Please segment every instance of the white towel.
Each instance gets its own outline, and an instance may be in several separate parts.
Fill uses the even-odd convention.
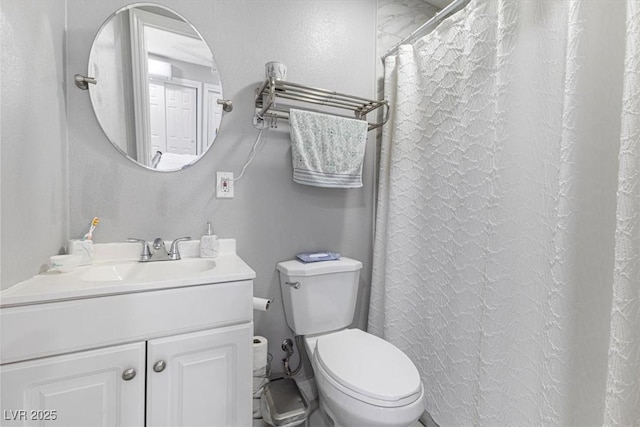
[[[368,129],[368,125],[366,121],[313,112],[291,109],[289,116],[291,140],[292,144],[293,178],[296,183],[319,187],[356,188],[362,187],[362,170]]]
[[[197,155],[186,154],[170,153],[166,152],[161,155],[161,157],[156,167],[157,170],[174,170],[181,169],[187,165],[193,163],[197,159]]]

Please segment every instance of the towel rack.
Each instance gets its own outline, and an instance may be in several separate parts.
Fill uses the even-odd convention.
[[[386,108],[381,122],[377,123],[368,122],[370,130],[383,126],[389,118],[389,106],[387,100],[378,101],[340,93],[324,89],[315,88],[283,80],[267,79],[256,91],[255,106],[257,110],[256,115],[259,120],[269,117],[288,119],[290,107],[303,110],[318,111],[304,108],[304,103],[316,104],[341,110],[349,110],[354,112],[355,118],[365,120],[368,113],[381,108]],[[282,99],[297,102],[293,105],[281,105],[277,99]],[[325,113],[345,117],[341,114],[337,114],[332,111],[321,111]]]

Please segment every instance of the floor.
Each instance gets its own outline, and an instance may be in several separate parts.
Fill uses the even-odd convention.
[[[428,412],[425,411],[425,412],[421,420],[422,423],[417,424],[421,427],[423,423],[425,427],[440,427],[433,419]],[[416,427],[418,426],[414,426],[412,427]]]
[[[311,415],[306,425],[304,424],[300,427],[332,427],[331,423],[324,419],[323,415],[321,414],[319,410],[315,410]],[[258,419],[253,421],[252,427],[267,427],[268,425],[261,420]]]
[[[312,412],[306,423],[299,425],[302,427],[333,427],[333,423],[317,406],[317,392],[313,378],[300,381],[296,380],[299,390],[305,401],[310,402]],[[439,427],[426,411],[421,420],[410,427]],[[268,427],[269,425],[259,418],[253,420],[252,427]],[[260,416],[260,399],[254,399],[254,416]]]
[[[306,425],[302,425],[301,427],[333,427],[329,422],[325,421],[323,416],[318,409],[311,416]],[[262,420],[258,419],[253,421],[252,427],[266,427],[269,426],[265,423],[263,424]],[[412,427],[424,427],[420,422],[416,422]],[[427,425],[427,427],[439,427],[434,423],[431,425]]]
[[[311,416],[307,422],[307,424],[304,424],[300,427],[332,427],[332,423],[324,418],[324,416],[319,410],[315,410],[311,415]],[[254,419],[252,427],[267,427],[269,426],[260,419]],[[440,427],[433,420],[430,415],[426,421],[426,427]],[[418,421],[412,427],[425,427],[422,423]]]

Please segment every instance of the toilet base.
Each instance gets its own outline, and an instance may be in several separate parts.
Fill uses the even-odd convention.
[[[372,427],[411,427],[420,417],[424,411],[424,389],[417,400],[410,404],[395,408],[374,406],[344,395],[330,384],[323,376],[316,371],[315,377],[319,394],[320,407],[333,422],[335,427],[359,427],[363,426]]]

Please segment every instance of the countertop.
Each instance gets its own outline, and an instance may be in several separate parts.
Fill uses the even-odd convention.
[[[70,273],[48,272],[37,275],[0,292],[0,308],[60,301],[157,290],[255,279],[255,273],[236,253],[236,244],[234,239],[220,239],[220,254],[214,259],[215,267],[210,270],[189,274],[184,277],[144,281],[137,280],[99,281],[89,281],[80,279],[83,273],[90,269],[113,264],[134,263],[138,260],[141,245],[137,243],[107,243],[95,245],[95,257],[92,265],[78,267]],[[181,243],[180,249],[183,259],[187,262],[198,257],[199,239]],[[154,263],[169,263],[182,261],[158,261]]]

